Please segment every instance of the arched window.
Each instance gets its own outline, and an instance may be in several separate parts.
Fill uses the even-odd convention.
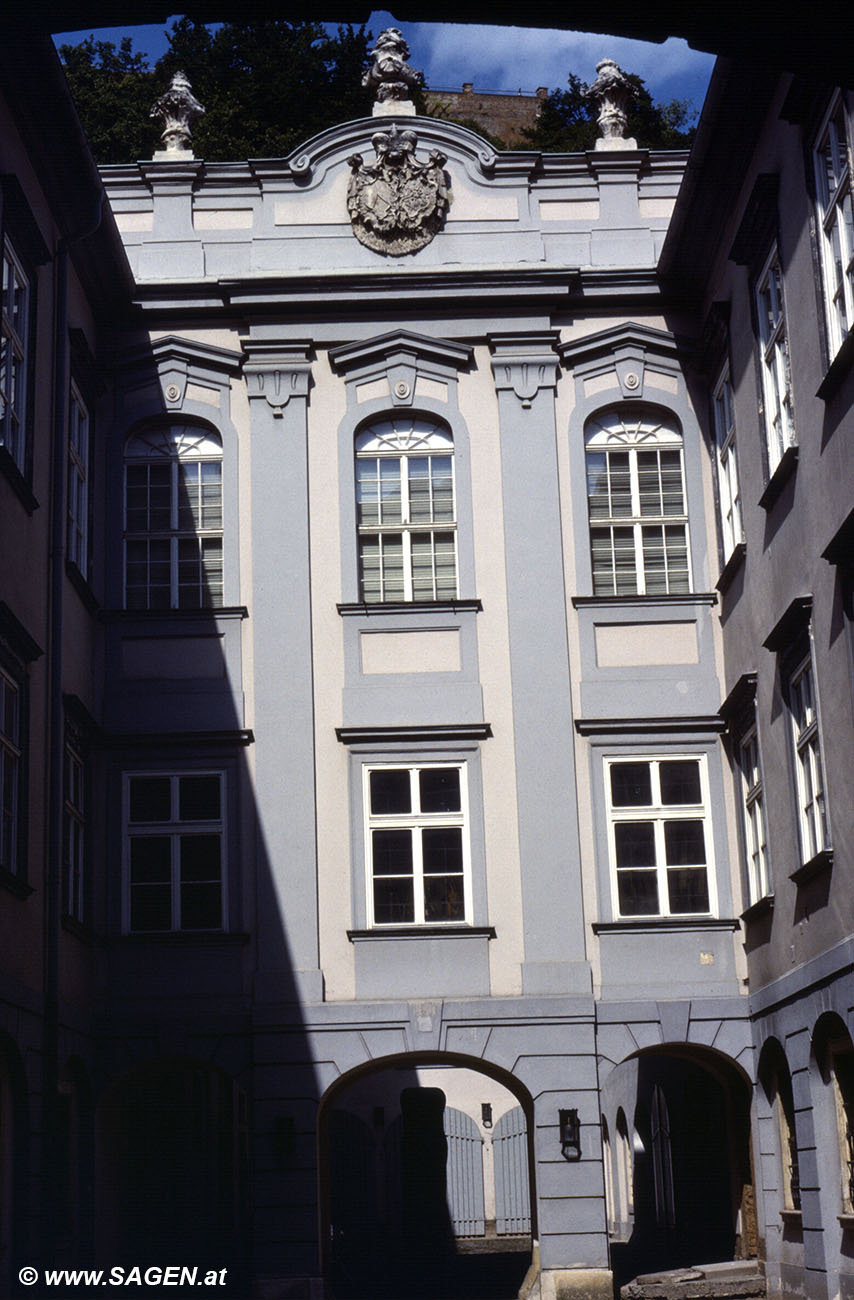
[[[799,1156],[795,1123],[795,1111],[791,1075],[782,1047],[774,1040],[770,1040],[764,1047],[760,1058],[759,1077],[774,1116],[779,1137],[782,1181],[781,1192],[781,1209],[801,1210]]]
[[[124,513],[125,557],[125,604],[128,609],[163,609],[215,607],[223,604],[222,445],[219,434],[201,427],[177,425],[146,430],[129,437],[125,449],[125,490]]]
[[[453,440],[448,430],[423,416],[406,416],[377,422],[356,436],[356,495],[361,599],[367,603],[446,600],[457,597],[456,521],[453,464]]]
[[[851,1214],[854,1209],[854,1045],[842,1019],[830,1011],[820,1017],[813,1034],[813,1049],[823,1083],[831,1086],[834,1108],[834,1116],[839,1144],[841,1207],[844,1214]]]
[[[595,595],[665,594],[690,591],[687,514],[681,435],[676,418],[649,410],[620,408],[598,414],[587,421],[585,439],[593,589]]]
[[[616,1124],[617,1160],[617,1214],[619,1222],[630,1223],[634,1216],[634,1196],[632,1154],[626,1118],[622,1108],[617,1111]]]
[[[619,1208],[616,1202],[613,1174],[611,1143],[607,1119],[603,1113],[601,1120],[605,1195],[608,1229],[611,1234],[615,1233],[619,1217]]]

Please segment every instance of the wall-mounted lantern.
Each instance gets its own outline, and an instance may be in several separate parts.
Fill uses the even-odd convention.
[[[564,1159],[572,1161],[581,1159],[581,1128],[577,1109],[559,1109],[559,1131],[561,1151]]]
[[[482,1126],[486,1129],[491,1129],[493,1125],[492,1104],[487,1102],[481,1103],[482,1121]]]

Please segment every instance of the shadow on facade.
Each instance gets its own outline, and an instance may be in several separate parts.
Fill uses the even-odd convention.
[[[530,1186],[529,1123],[532,1105],[514,1080],[487,1076],[480,1063],[436,1053],[428,1056],[389,1058],[344,1076],[324,1097],[319,1123],[321,1212],[325,1278],[337,1300],[400,1300],[401,1295],[467,1300],[514,1298],[531,1263],[531,1205],[536,1203]]]
[[[608,1078],[603,1089],[603,1115],[607,1135],[612,1215],[612,1263],[616,1288],[642,1273],[756,1256],[757,1230],[750,1156],[750,1088],[738,1069],[716,1052],[699,1048],[666,1048],[648,1050],[621,1063]]]

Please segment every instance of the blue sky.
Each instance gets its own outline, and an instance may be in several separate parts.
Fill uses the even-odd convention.
[[[401,23],[386,11],[375,11],[366,25],[375,37],[385,26],[400,26],[410,46],[412,66],[423,71],[430,87],[450,89],[470,80],[480,90],[533,92],[538,86],[563,87],[570,70],[587,82],[594,80],[596,62],[604,56],[612,57],[627,71],[637,73],[645,80],[655,100],[666,102],[674,98],[687,98],[700,109],[713,63],[713,56],[690,49],[683,40],[673,38],[661,45],[595,33],[459,24]],[[125,34],[132,35],[135,49],[146,51],[152,63],[169,47],[166,35],[168,24],[106,29],[96,34],[101,38],[116,42]],[[57,34],[56,44],[82,39],[88,32]]]

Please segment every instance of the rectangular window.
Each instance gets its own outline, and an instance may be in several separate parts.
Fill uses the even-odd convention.
[[[852,204],[851,169],[847,123],[842,95],[838,95],[831,106],[817,140],[814,152],[819,233],[826,318],[830,356],[834,357],[854,321],[854,208]]]
[[[762,772],[760,762],[757,727],[754,721],[738,740],[737,761],[739,767],[747,871],[748,897],[750,906],[770,894],[768,867]]]
[[[736,434],[732,388],[728,362],[721,372],[713,391],[713,405],[718,481],[719,508],[724,561],[730,558],[736,546],[743,541],[743,532],[736,450]]]
[[[0,314],[0,441],[22,474],[27,466],[27,415],[31,294],[30,281],[8,238],[2,250],[2,310]]]
[[[465,765],[444,763],[412,766],[373,766],[364,768],[365,825],[367,830],[368,914],[371,925],[437,925],[471,922],[471,877],[469,856],[467,798]]]
[[[65,915],[83,923],[85,916],[84,890],[86,882],[85,869],[86,839],[86,810],[87,792],[86,767],[82,757],[72,745],[66,745],[64,759],[63,861],[63,906]]]
[[[769,475],[773,474],[787,449],[795,444],[795,436],[789,355],[786,327],[782,277],[778,253],[775,245],[756,284],[755,295],[760,344],[765,427]]]
[[[708,914],[711,910],[709,872],[711,853],[705,762],[701,757],[677,757],[659,758],[617,758],[606,760],[606,787],[609,821],[610,848],[618,916],[627,917]]]
[[[90,424],[88,410],[75,383],[71,381],[70,392],[68,440],[67,533],[67,558],[83,576],[87,576],[89,552],[89,480]]]
[[[791,721],[802,859],[804,863],[811,861],[819,853],[830,848],[826,811],[819,725],[811,648],[790,673],[787,684],[787,700]]]
[[[17,684],[0,671],[0,869],[14,875],[20,868],[21,828],[22,740],[21,693]]]
[[[126,931],[140,932],[222,930],[225,926],[225,840],[224,775],[221,771],[172,775],[150,774],[131,775],[126,778],[125,801],[126,840],[125,853],[126,897]]]

